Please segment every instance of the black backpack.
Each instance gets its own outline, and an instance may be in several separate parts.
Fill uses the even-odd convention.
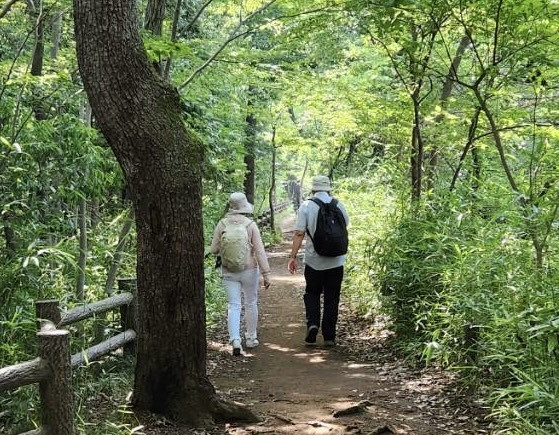
[[[345,218],[341,210],[337,205],[338,201],[334,197],[330,203],[325,203],[317,198],[309,199],[319,206],[315,233],[312,237],[307,228],[307,233],[312,240],[315,250],[319,255],[327,257],[335,257],[346,254],[348,249],[348,235]]]

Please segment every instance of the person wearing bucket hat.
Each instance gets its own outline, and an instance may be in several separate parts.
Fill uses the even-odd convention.
[[[245,321],[246,333],[245,331],[246,348],[256,348],[259,344],[257,334],[258,312],[258,284],[260,272],[262,272],[265,289],[269,288],[271,272],[259,229],[254,221],[248,215],[252,215],[253,207],[242,192],[234,192],[229,196],[228,211],[225,217],[218,223],[214,231],[211,247],[212,254],[221,254],[222,260],[221,270],[222,274],[222,284],[227,293],[228,305],[228,325],[229,337],[233,350],[233,354],[237,356],[242,353],[241,338],[241,302],[244,298]]]
[[[288,271],[293,274],[298,268],[297,255],[306,233],[308,237],[305,244],[304,267],[304,273],[306,284],[304,299],[307,323],[307,330],[305,338],[305,345],[315,345],[320,325],[325,347],[335,346],[336,330],[339,302],[347,248],[347,225],[349,225],[349,217],[343,204],[331,196],[332,189],[330,179],[325,176],[315,176],[312,180],[312,198],[303,202],[298,210],[294,236],[288,264]],[[323,312],[321,324],[321,297],[323,293]]]

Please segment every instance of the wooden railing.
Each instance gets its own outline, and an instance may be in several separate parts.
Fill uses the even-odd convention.
[[[259,227],[263,227],[270,226],[271,220],[271,211],[272,210],[268,209],[263,212],[258,216],[257,216],[255,220]],[[274,213],[279,213],[288,208],[290,203],[287,201],[285,201],[274,205]]]
[[[42,422],[43,426],[21,435],[75,435],[74,416],[74,403],[71,385],[72,370],[83,365],[85,361],[94,361],[121,347],[127,352],[135,352],[134,342],[136,338],[136,316],[135,279],[119,279],[119,289],[127,291],[97,302],[74,308],[66,312],[61,312],[58,300],[36,301],[38,357],[32,360],[6,367],[0,369],[0,392],[8,391],[27,385],[38,383],[39,388]],[[122,332],[96,345],[72,355],[70,349],[70,332],[60,328],[117,308],[120,308]]]

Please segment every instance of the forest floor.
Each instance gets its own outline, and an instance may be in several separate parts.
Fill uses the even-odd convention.
[[[227,424],[213,429],[188,430],[160,420],[145,424],[144,434],[293,434],[374,434],[378,435],[401,434],[490,434],[482,414],[458,388],[452,373],[434,368],[415,368],[400,359],[387,343],[392,337],[381,318],[367,322],[352,315],[342,300],[336,348],[323,348],[320,333],[315,347],[304,346],[305,327],[302,295],[304,291],[304,278],[301,271],[291,276],[286,267],[294,219],[287,218],[282,224],[285,242],[273,248],[269,254],[273,275],[271,288],[260,292],[259,348],[245,349],[241,357],[233,357],[227,341],[227,329],[224,317],[222,326],[209,334],[208,367],[210,378],[222,398],[246,404],[262,418],[260,423],[244,425]],[[344,413],[348,415],[335,416],[336,411]]]

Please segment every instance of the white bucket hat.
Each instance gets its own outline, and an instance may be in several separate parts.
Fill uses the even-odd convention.
[[[229,200],[229,208],[228,213],[236,213],[251,214],[253,211],[253,205],[249,203],[244,193],[240,192],[235,192],[230,195]]]
[[[314,178],[313,176],[311,190],[316,192],[321,191],[329,192],[332,190],[330,180],[327,176],[315,176]]]

